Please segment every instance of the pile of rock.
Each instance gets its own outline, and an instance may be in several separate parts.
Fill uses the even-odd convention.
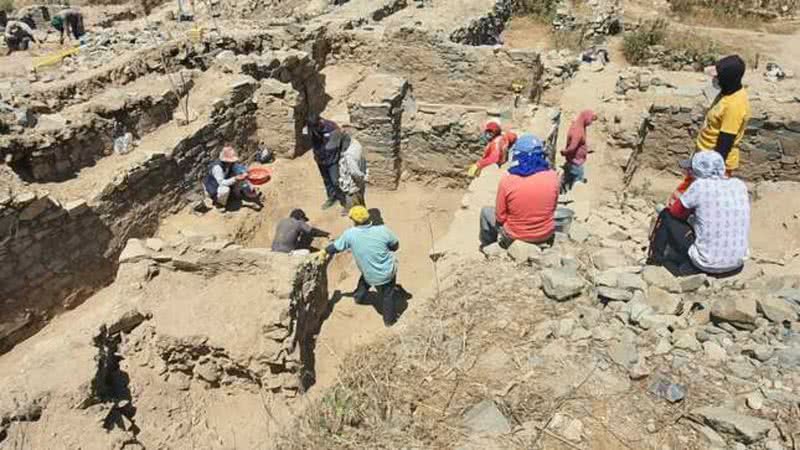
[[[575,222],[568,236],[559,236],[554,248],[544,249],[516,241],[506,252],[493,245],[485,249],[491,258],[508,257],[520,264],[533,266],[544,294],[562,308],[571,303],[577,306],[568,314],[537,324],[532,335],[534,341],[550,339],[576,343],[592,342],[604,350],[608,362],[626,373],[632,382],[643,382],[654,396],[673,403],[690,399],[692,406],[685,423],[695,429],[707,448],[723,449],[730,445],[761,445],[767,448],[784,448],[788,438],[779,430],[798,426],[796,422],[783,423],[775,419],[777,411],[789,411],[800,402],[800,292],[800,274],[767,276],[755,262],[748,262],[745,271],[733,278],[715,279],[702,274],[676,279],[665,268],[642,265],[647,243],[647,224],[653,215],[648,204],[642,200],[630,199],[618,204],[609,204],[594,211],[583,224]]]
[[[615,93],[619,95],[625,95],[629,91],[634,91],[645,92],[652,88],[658,90],[659,88],[666,93],[666,90],[674,88],[675,86],[663,80],[652,72],[651,70],[639,68],[630,68],[620,73],[616,84]]]
[[[151,28],[122,31],[113,28],[92,30],[81,38],[81,50],[77,55],[64,59],[64,72],[69,73],[81,70],[94,69],[109,63],[123,53],[148,48],[154,48],[162,45],[170,38],[155,25]]]

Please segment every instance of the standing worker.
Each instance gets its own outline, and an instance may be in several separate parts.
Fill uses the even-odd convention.
[[[592,124],[597,119],[597,115],[591,110],[583,110],[573,122],[568,130],[566,147],[562,150],[561,154],[565,157],[564,171],[560,189],[561,194],[565,194],[571,190],[576,182],[585,181],[584,170],[584,166],[588,157],[588,146],[586,138],[586,128]]]
[[[361,273],[358,285],[353,295],[357,304],[365,304],[370,287],[376,288],[382,300],[382,311],[384,324],[388,327],[392,326],[397,320],[394,299],[396,283],[397,261],[394,253],[399,249],[399,241],[395,234],[387,227],[383,225],[373,225],[368,210],[363,206],[355,206],[349,211],[349,216],[355,225],[346,231],[322,252],[323,257],[348,250],[352,251],[356,263]]]
[[[79,40],[85,33],[83,21],[83,15],[79,11],[70,8],[61,11],[54,16],[51,21],[51,25],[60,32],[60,44],[62,44],[63,46],[65,33],[69,36],[70,32],[76,40]]]
[[[721,90],[708,111],[703,125],[696,140],[696,151],[716,151],[724,158],[727,177],[731,175],[740,166],[740,154],[739,145],[744,135],[751,114],[748,93],[741,83],[746,70],[745,62],[737,55],[731,55],[721,59],[712,67],[707,70],[712,77],[713,84]],[[670,199],[670,206],[684,192],[688,189],[694,179],[688,174]],[[680,165],[686,171],[691,165],[690,160],[683,160]]]
[[[333,132],[339,128],[335,122],[321,118],[318,114],[311,114],[307,121],[307,127],[311,140],[314,157],[316,162],[326,190],[327,200],[322,204],[322,209],[328,209],[338,202],[341,202],[342,196],[338,183],[339,177],[339,164],[340,152],[338,148],[328,149],[328,143]]]
[[[261,193],[254,188],[247,180],[247,173],[243,165],[238,164],[239,160],[236,150],[232,147],[227,146],[222,149],[218,160],[213,161],[210,165],[209,172],[203,180],[205,190],[211,198],[217,208],[224,211],[227,206],[231,193],[235,198],[249,200],[261,206]]]
[[[318,229],[309,224],[309,220],[305,213],[302,209],[294,209],[287,218],[281,219],[277,225],[274,239],[271,248],[273,252],[290,253],[294,253],[301,250],[310,250],[311,244],[315,237],[329,237],[330,233]]]
[[[344,197],[344,210],[343,215],[346,215],[352,207],[359,205],[366,206],[365,201],[365,195],[366,183],[368,176],[368,172],[366,160],[363,154],[363,148],[359,142],[344,131],[337,130],[332,133],[328,146],[333,150],[331,151],[340,151],[339,168],[339,187]]]
[[[33,29],[25,23],[19,20],[11,20],[7,22],[4,34],[5,39],[8,50],[7,55],[9,55],[15,51],[28,50],[29,46],[31,42],[37,42],[33,34]]]

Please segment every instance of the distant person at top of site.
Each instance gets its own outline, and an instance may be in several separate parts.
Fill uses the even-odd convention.
[[[28,50],[30,43],[32,42],[36,43],[37,41],[33,35],[33,31],[30,26],[23,22],[18,20],[9,20],[6,25],[4,36],[8,50],[7,55],[9,55],[15,51]]]
[[[696,141],[696,151],[717,151],[723,158],[728,177],[740,167],[740,154],[739,145],[745,133],[751,112],[747,90],[742,86],[742,80],[746,70],[745,62],[737,55],[731,55],[721,59],[712,67],[708,67],[707,72],[713,77],[712,82],[720,91],[706,115],[704,123],[698,134]],[[673,203],[681,193],[686,192],[693,180],[692,176],[687,176],[670,199],[669,204]],[[685,167],[689,164],[688,160],[683,163]]]
[[[517,141],[517,135],[509,130],[504,132],[500,122],[496,118],[487,122],[484,126],[480,138],[480,142],[485,145],[483,157],[469,168],[469,175],[474,177],[479,175],[482,169],[491,165],[495,164],[499,167],[507,162],[509,148]]]
[[[65,33],[69,36],[70,33],[78,41],[85,33],[83,21],[83,15],[79,11],[70,8],[61,11],[54,16],[51,21],[51,25],[60,33],[60,44],[62,44],[63,46]]]
[[[309,223],[309,219],[302,209],[294,209],[287,218],[281,219],[276,228],[275,235],[271,248],[273,252],[291,253],[303,250],[310,250],[312,241],[316,237],[329,237],[330,233],[315,228]]]

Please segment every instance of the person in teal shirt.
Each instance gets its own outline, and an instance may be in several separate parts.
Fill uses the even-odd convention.
[[[373,225],[368,211],[364,206],[355,206],[349,210],[349,216],[355,226],[347,230],[337,239],[325,248],[326,256],[350,250],[361,273],[358,285],[353,295],[357,304],[365,304],[367,295],[370,287],[375,287],[382,300],[382,309],[384,324],[388,327],[393,325],[397,321],[394,297],[396,284],[397,262],[394,252],[399,249],[399,241],[395,234],[387,227],[383,225]]]

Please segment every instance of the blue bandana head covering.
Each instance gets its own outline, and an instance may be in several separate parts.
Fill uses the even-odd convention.
[[[532,134],[526,133],[519,137],[511,150],[512,156],[512,162],[511,166],[508,170],[509,173],[520,176],[526,177],[550,169],[550,165],[544,152],[542,142]]]

